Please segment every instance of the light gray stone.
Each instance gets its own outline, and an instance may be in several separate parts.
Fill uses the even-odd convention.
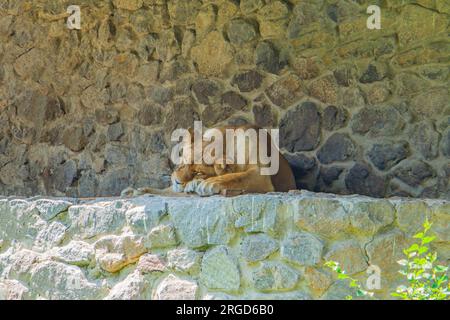
[[[143,201],[138,202],[136,206],[126,211],[125,215],[127,223],[130,227],[132,231],[138,234],[147,235],[152,228],[156,227],[160,220],[166,213],[167,210],[165,202],[160,199],[154,199],[150,198]]]
[[[223,246],[218,246],[206,252],[202,261],[200,279],[203,284],[210,289],[214,289],[226,291],[237,291],[240,287],[240,271],[236,257],[232,255],[227,247]]]
[[[176,271],[181,272],[185,272],[189,274],[195,274],[199,272],[202,255],[198,252],[193,250],[187,249],[172,249],[167,254],[168,267]]]
[[[241,253],[242,257],[248,261],[253,262],[265,259],[271,254],[278,250],[279,246],[277,242],[272,238],[264,234],[257,234],[255,235],[250,235],[245,237],[241,245]]]
[[[43,199],[39,200],[36,200],[35,203],[36,207],[38,210],[41,216],[47,221],[52,219],[62,212],[67,211],[67,210],[72,204],[73,203],[67,201],[61,200],[52,200]]]
[[[52,259],[68,264],[80,266],[88,266],[93,260],[95,255],[94,248],[91,244],[81,241],[73,240],[66,245],[62,247],[57,247],[52,249],[48,254]]]
[[[321,241],[315,236],[309,233],[303,232],[296,232],[288,235],[282,243],[281,250],[281,256],[285,259],[291,262],[296,263],[301,265],[310,266],[318,264],[321,259],[322,255],[323,245]]]
[[[359,243],[353,240],[348,240],[346,241],[334,243],[329,252],[327,252],[325,256],[325,260],[330,261],[335,261],[339,263],[342,269],[348,274],[354,274],[366,270],[368,264],[365,256]]]
[[[125,218],[124,209],[116,208],[116,204],[112,203],[104,204],[98,203],[100,204],[84,205],[79,205],[70,207],[68,212],[69,214],[69,218],[72,223],[70,227],[70,231],[77,234],[82,239],[87,239],[106,234],[116,232],[122,228],[125,223]]]
[[[438,241],[445,242],[450,242],[450,202],[444,202],[442,203],[437,203],[432,206],[432,214],[431,223],[433,223],[431,230],[437,237]]]
[[[402,199],[396,203],[397,217],[397,222],[400,229],[409,235],[413,235],[417,233],[423,229],[423,224],[426,217],[431,218],[431,211],[429,207],[425,202],[412,200],[404,200]]]
[[[171,224],[161,224],[152,229],[149,233],[147,238],[148,246],[151,248],[162,248],[174,246],[178,244],[177,240],[174,226]]]
[[[395,218],[395,208],[388,200],[369,200],[367,201],[356,201],[350,204],[351,207],[350,212],[350,222],[352,227],[357,232],[368,235],[374,235],[380,230],[393,222]]]
[[[75,266],[70,266],[54,261],[45,261],[38,264],[32,269],[30,279],[30,288],[38,294],[38,297],[54,300],[68,300],[93,299],[98,298],[101,293],[100,287],[93,283],[88,281],[81,269]]]
[[[147,288],[144,278],[139,272],[134,272],[129,274],[125,279],[115,285],[104,299],[105,300],[141,300],[145,299],[145,292]]]
[[[293,289],[297,283],[299,278],[298,272],[292,268],[282,263],[278,262],[269,261],[267,262],[263,262],[260,268],[253,272],[253,275],[252,275],[254,287],[258,290],[262,291],[279,290],[286,290]]]
[[[30,293],[29,289],[20,282],[16,280],[0,280],[0,300],[26,300],[30,299]]]
[[[194,281],[181,279],[176,276],[170,273],[166,278],[165,277],[157,287],[154,296],[154,300],[195,300],[197,296],[198,292],[198,284]]]
[[[34,250],[44,250],[61,244],[64,239],[66,235],[67,227],[63,224],[59,222],[54,221],[44,228],[45,229],[40,230],[36,237],[34,245]]]
[[[250,233],[259,232],[263,232],[275,237],[279,235],[283,227],[284,223],[286,204],[279,196],[257,195],[252,195],[247,197],[237,197],[232,199],[232,211],[236,214],[235,227],[238,228],[244,228],[244,231]]]
[[[317,233],[326,237],[332,237],[343,232],[348,228],[350,223],[348,215],[345,209],[339,200],[330,198],[317,198],[306,198],[293,203],[295,223],[299,228],[310,232]]]
[[[206,245],[215,244],[228,244],[233,237],[236,231],[234,225],[235,216],[228,204],[228,199],[211,197],[212,198],[178,198],[177,201],[173,201],[168,204],[168,209],[170,218],[176,228],[180,241],[187,246],[191,248],[198,248]]]

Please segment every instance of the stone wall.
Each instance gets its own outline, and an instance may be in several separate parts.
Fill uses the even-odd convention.
[[[0,299],[263,299],[343,299],[349,292],[348,288],[336,280],[322,264],[327,260],[337,260],[348,273],[366,283],[368,265],[377,265],[381,271],[381,289],[377,291],[377,298],[389,298],[388,292],[403,282],[397,262],[403,255],[402,250],[412,243],[414,234],[420,230],[426,216],[433,224],[431,232],[437,236],[431,247],[438,255],[438,262],[447,265],[450,259],[450,202],[441,200],[417,200],[402,198],[380,199],[358,196],[334,196],[304,192],[286,194],[250,195],[228,198],[217,196],[209,198],[190,197],[172,198],[142,196],[138,198],[99,200],[89,202],[67,199],[19,199],[7,198],[0,201]]]
[[[206,125],[252,123],[281,129],[281,145],[295,171],[298,188],[344,194],[357,193],[380,197],[395,195],[449,199],[450,116],[450,44],[449,37],[450,5],[447,0],[316,0],[312,1],[290,0],[281,1],[261,0],[116,0],[108,1],[86,0],[0,0],[0,195],[67,195],[73,197],[117,195],[126,187],[164,187],[169,184],[170,164],[168,159],[169,135],[175,127],[190,127],[197,118]],[[82,31],[68,30],[64,14],[69,4],[81,5]],[[368,4],[380,4],[382,12],[382,30],[368,30],[366,26]]]

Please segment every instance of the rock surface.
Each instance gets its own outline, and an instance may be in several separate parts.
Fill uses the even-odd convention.
[[[206,127],[233,124],[255,124],[265,128],[280,128],[280,145],[296,171],[298,189],[341,194],[361,194],[377,197],[403,195],[450,199],[448,176],[438,175],[450,156],[449,6],[447,0],[436,0],[382,1],[382,28],[379,32],[366,28],[368,1],[280,0],[125,0],[81,1],[83,39],[60,18],[67,10],[66,2],[53,0],[5,1],[0,6],[0,171],[0,195],[78,197],[118,196],[127,187],[168,187],[170,183],[171,134],[175,128],[192,128],[194,120],[202,120]],[[45,211],[45,203],[40,203],[41,215],[47,220],[64,212],[64,203],[53,212]],[[312,167],[305,168],[298,164],[305,156],[318,162]],[[422,167],[408,167],[409,161],[422,161]],[[399,166],[407,171],[398,172]]]
[[[388,291],[401,279],[396,261],[402,257],[402,250],[409,245],[426,217],[433,223],[432,232],[437,236],[436,245],[440,260],[448,258],[450,209],[449,201],[399,198],[380,199],[358,196],[338,196],[303,192],[283,194],[249,195],[228,198],[217,196],[211,198],[142,196],[134,198],[86,200],[66,199],[24,199],[6,198],[0,200],[0,299],[88,299],[129,300],[164,299],[320,299],[345,298],[346,293],[323,264],[327,260],[339,261],[348,274],[364,279],[368,265],[378,265],[382,271],[382,283],[389,283],[380,292],[381,297],[390,298]],[[44,219],[43,212],[55,213],[63,209],[65,213],[58,214],[51,220]],[[64,227],[62,237],[58,228],[51,227],[55,222]]]

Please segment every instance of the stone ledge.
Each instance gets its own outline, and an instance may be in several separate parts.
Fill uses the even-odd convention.
[[[450,259],[450,202],[442,200],[412,199],[401,198],[377,199],[361,196],[339,196],[306,192],[285,194],[248,195],[231,198],[217,196],[208,198],[144,196],[133,198],[108,198],[87,200],[64,198],[0,198],[0,299],[290,299],[337,299],[346,297],[346,289],[339,285],[323,266],[323,262],[330,259],[340,262],[348,272],[365,282],[367,267],[372,264],[379,265],[382,273],[382,288],[378,295],[389,299],[387,292],[398,284],[399,276],[396,262],[402,256],[402,249],[412,242],[412,235],[419,230],[424,219],[428,217],[433,223],[432,231],[438,237],[432,246],[443,263]]]

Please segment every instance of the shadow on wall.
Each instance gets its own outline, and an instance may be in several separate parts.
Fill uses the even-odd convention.
[[[273,1],[268,3],[258,0],[203,2],[198,0],[118,1],[89,2],[81,6],[81,30],[70,30],[58,15],[65,12],[69,4],[64,1],[38,0],[30,4],[3,0],[0,7],[0,194],[92,196],[118,195],[126,186],[160,188],[168,186],[171,169],[169,161],[169,135],[175,128],[192,126],[194,120],[201,120],[207,125],[253,123],[265,127],[280,127],[281,148],[294,169],[299,188],[344,194],[357,193],[379,197],[400,196],[450,198],[450,120],[449,5],[447,0],[438,0],[430,7],[386,1],[381,8],[382,30],[366,29],[367,5],[344,1]]]

